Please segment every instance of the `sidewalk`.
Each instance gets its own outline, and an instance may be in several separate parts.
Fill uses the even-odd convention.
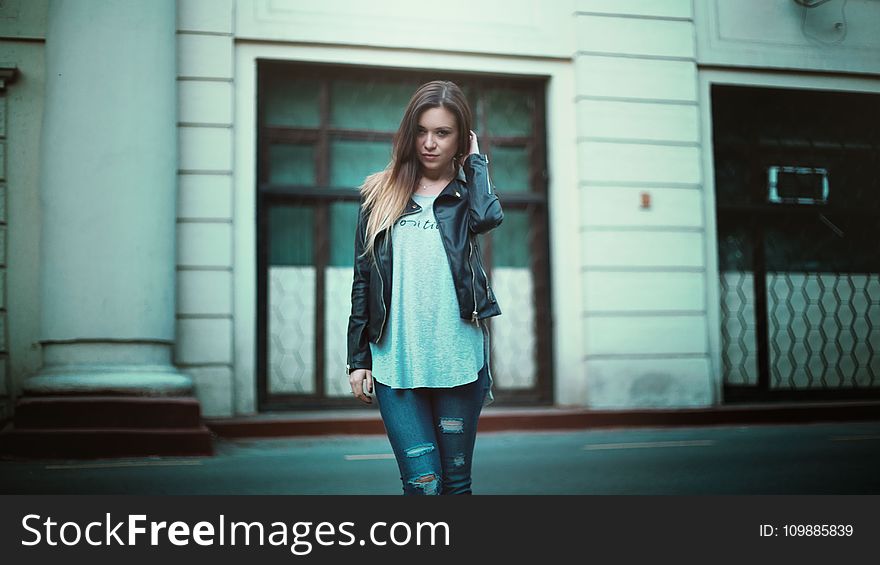
[[[474,486],[475,494],[562,495],[622,494],[631,495],[880,494],[880,422],[849,422],[784,425],[644,428],[478,433],[475,449]],[[29,494],[190,495],[194,494],[297,495],[401,494],[400,473],[389,441],[384,435],[308,436],[282,438],[216,438],[213,456],[162,456],[111,458],[86,461],[74,459],[0,461],[0,494]]]
[[[479,423],[480,432],[513,431],[568,430],[604,428],[662,427],[833,422],[880,421],[880,401],[846,401],[848,402],[751,404],[695,409],[594,410],[579,408],[511,408],[489,407],[483,410]],[[205,418],[204,423],[216,435],[223,438],[312,436],[317,435],[361,435],[384,434],[384,428],[377,408],[364,409],[262,413],[258,415],[229,418]]]
[[[243,438],[308,438],[336,436],[385,436],[384,426],[377,408],[271,412],[230,418],[200,418],[197,403],[191,415],[194,421],[189,427],[180,428],[174,419],[172,409],[152,410],[150,414],[161,418],[138,419],[136,402],[100,409],[100,399],[89,399],[96,408],[90,412],[79,411],[79,418],[65,418],[62,411],[48,411],[62,423],[42,419],[30,426],[23,414],[24,428],[16,429],[11,422],[0,433],[0,458],[79,458],[210,455],[219,441]],[[854,401],[744,404],[690,409],[593,410],[580,407],[488,407],[481,413],[479,432],[532,432],[648,429],[831,423],[880,422],[880,401]]]

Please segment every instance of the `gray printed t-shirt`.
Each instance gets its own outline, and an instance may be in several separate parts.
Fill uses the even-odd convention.
[[[386,326],[380,344],[370,342],[373,378],[391,388],[452,387],[475,381],[484,363],[484,342],[481,328],[460,317],[459,308],[450,267],[433,210],[434,196],[413,195],[413,200],[422,207],[421,211],[400,217],[392,227],[393,267],[391,286],[391,304],[387,313]]]

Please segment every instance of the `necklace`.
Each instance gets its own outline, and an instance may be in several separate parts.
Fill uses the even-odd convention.
[[[441,179],[441,181],[437,183],[430,186],[427,185],[423,183],[420,183],[422,191],[429,191],[433,189],[442,184],[444,185],[449,183],[452,179],[450,178],[448,179]]]

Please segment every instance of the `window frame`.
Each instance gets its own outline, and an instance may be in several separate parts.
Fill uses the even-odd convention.
[[[524,405],[551,404],[553,385],[549,223],[545,112],[546,77],[457,72],[257,59],[257,207],[256,253],[257,257],[256,367],[257,407],[259,411],[311,408],[363,408],[348,397],[329,396],[325,392],[325,269],[330,263],[330,204],[338,202],[359,202],[357,187],[330,186],[330,142],[338,140],[374,141],[391,144],[394,132],[330,127],[332,80],[399,81],[422,83],[441,78],[471,89],[469,93],[482,151],[491,157],[492,146],[525,147],[529,158],[529,190],[504,192],[503,185],[498,193],[504,210],[525,210],[535,222],[529,232],[530,268],[534,278],[536,381],[532,388],[516,390],[495,388],[495,394],[498,405]],[[313,242],[314,266],[316,270],[314,377],[315,394],[269,394],[268,276],[269,270],[269,208],[275,205],[302,205],[314,207],[316,229]],[[296,74],[319,80],[319,119],[317,127],[270,126],[266,122],[266,92],[273,73]],[[523,90],[533,96],[532,136],[493,136],[489,130],[486,112],[481,111],[486,89],[499,87]],[[315,147],[315,182],[314,186],[270,183],[269,145],[279,143],[312,143]],[[492,263],[492,233],[481,236],[484,264],[491,277]],[[341,365],[339,379],[344,377]]]

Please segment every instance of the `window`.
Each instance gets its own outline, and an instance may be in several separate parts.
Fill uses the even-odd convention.
[[[880,152],[875,121],[866,117],[875,114],[879,96],[873,94],[715,85],[712,89],[714,150],[721,299],[722,364],[726,400],[863,398],[880,393],[880,331],[880,249],[877,245],[880,214],[880,178],[876,166]]]
[[[258,395],[260,409],[353,405],[345,372],[346,347],[359,186],[367,175],[382,169],[389,162],[392,138],[412,94],[420,84],[440,77],[460,84],[474,110],[481,151],[490,156],[490,172],[505,211],[505,223],[482,239],[483,259],[504,314],[490,321],[493,372],[498,403],[549,402],[552,388],[550,342],[547,207],[544,143],[544,79],[474,75],[260,61],[258,68]]]

